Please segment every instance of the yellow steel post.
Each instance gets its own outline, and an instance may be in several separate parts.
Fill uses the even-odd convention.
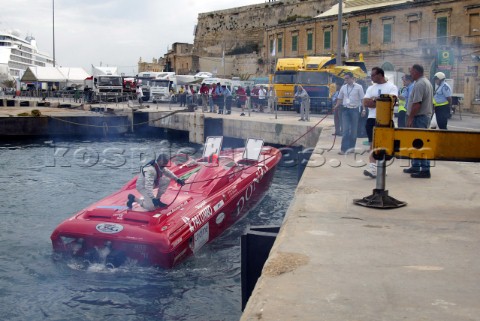
[[[394,106],[396,100],[395,96],[389,95],[381,95],[376,101],[376,127],[393,127],[393,121],[392,123]]]
[[[373,194],[363,198],[354,200],[354,204],[371,208],[388,209],[402,207],[406,205],[406,203],[389,196],[387,190],[385,190],[386,172],[386,159],[387,155],[384,148],[373,149],[375,157],[377,160],[377,168],[376,187],[373,191]],[[396,101],[396,97],[391,95],[381,95],[376,101],[375,108],[376,106],[376,128],[394,128],[393,119],[393,113],[394,105]],[[375,130],[373,139],[375,143],[377,133]]]

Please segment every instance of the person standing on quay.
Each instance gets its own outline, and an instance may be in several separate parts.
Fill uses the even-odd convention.
[[[408,98],[411,92],[413,87],[413,83],[412,79],[410,75],[403,75],[402,79],[404,86],[400,91],[399,94],[399,99],[398,118],[397,116],[398,122],[398,128],[402,128],[406,127],[406,108],[408,105]]]
[[[137,85],[136,91],[136,95],[139,103],[141,106],[143,103],[143,91],[141,87],[141,85]]]
[[[338,98],[339,92],[343,84],[343,81],[337,80],[335,83],[335,92],[332,96],[332,102],[334,117],[334,121],[335,131],[333,135],[342,136],[342,127],[341,121],[342,123],[341,112],[341,108],[336,108],[336,103]]]
[[[295,94],[295,97],[300,99],[300,111],[301,117],[298,121],[309,121],[309,120],[310,98],[307,92],[301,85],[297,85],[297,90]]]
[[[436,85],[435,88],[433,100],[434,108],[434,112],[436,117],[437,123],[439,129],[447,129],[448,118],[450,117],[451,104],[452,100],[452,91],[450,87],[445,81],[446,75],[442,72],[437,72],[434,76],[434,80]]]
[[[344,77],[345,83],[340,89],[335,108],[336,109],[342,106],[342,138],[340,155],[347,154],[350,150],[355,148],[357,137],[359,114],[359,110],[362,105],[362,100],[364,97],[364,92],[362,86],[356,83],[352,73],[350,72],[346,72]]]
[[[258,101],[259,105],[258,107],[258,111],[263,113],[264,112],[264,108],[266,104],[266,100],[267,92],[263,86],[260,86],[260,88],[258,92]]]
[[[224,99],[223,90],[222,86],[220,82],[218,82],[216,87],[215,92],[216,105],[218,105],[218,114],[223,114],[224,110],[224,106],[225,102]]]
[[[207,84],[203,83],[200,88],[200,92],[202,101],[202,112],[206,112],[208,111],[207,109],[208,99],[209,89]]]
[[[272,113],[274,112],[275,96],[275,91],[272,84],[270,87],[267,94],[268,105],[267,108],[267,113]]]
[[[225,101],[225,114],[231,114],[232,98],[232,94],[231,92],[226,85],[222,85],[222,91]]]
[[[373,158],[372,149],[373,132],[376,121],[376,100],[383,94],[397,96],[398,94],[398,88],[393,84],[389,82],[385,79],[384,70],[378,66],[371,69],[371,79],[373,83],[367,90],[364,98],[364,108],[361,115],[366,114],[366,107],[368,107],[368,118],[366,124],[366,128],[368,139],[370,146],[369,163],[368,168],[364,170],[363,174],[372,178],[375,178],[377,174],[376,160]]]
[[[216,85],[214,82],[210,87],[208,93],[208,98],[210,113],[214,113],[215,112],[214,103],[214,97],[216,89]]]
[[[424,75],[424,70],[422,65],[414,64],[410,70],[410,75],[415,82],[408,102],[407,111],[407,127],[428,129],[433,109],[432,95],[433,97],[433,88],[430,82]],[[425,159],[412,159],[411,167],[403,170],[404,173],[411,174],[412,178],[431,178],[430,167],[430,161]]]

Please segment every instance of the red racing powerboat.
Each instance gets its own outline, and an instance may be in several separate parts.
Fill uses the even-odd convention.
[[[169,206],[148,212],[135,203],[131,210],[125,205],[128,194],[140,195],[135,188],[137,176],[117,192],[91,205],[60,224],[53,232],[51,236],[52,245],[55,252],[75,257],[82,257],[90,261],[103,262],[117,266],[122,264],[128,259],[143,265],[151,265],[171,268],[199,250],[202,246],[214,239],[243,216],[259,202],[270,186],[276,166],[281,158],[281,152],[276,148],[263,146],[263,140],[248,139],[244,148],[221,151],[222,137],[208,137],[202,157],[194,160],[183,154],[172,157],[168,167],[178,177],[184,179],[186,183],[183,187],[172,181],[160,200]]]

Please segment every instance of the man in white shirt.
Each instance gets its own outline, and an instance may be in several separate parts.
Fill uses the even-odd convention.
[[[366,124],[366,129],[370,147],[369,164],[367,169],[363,172],[365,176],[375,178],[377,174],[377,169],[376,162],[371,152],[372,148],[373,131],[376,121],[376,100],[382,94],[398,96],[398,88],[392,83],[386,81],[383,68],[375,67],[371,69],[371,79],[374,84],[367,89],[364,99],[364,107],[362,111],[362,115],[365,115],[366,111],[366,107],[368,107],[368,118]]]
[[[143,103],[143,91],[141,85],[137,85],[136,92],[137,98],[140,105],[144,104]]]
[[[258,93],[259,109],[260,112],[264,112],[264,108],[266,104],[265,103],[266,101],[266,97],[267,93],[264,87],[262,86],[261,85]]]
[[[335,110],[341,106],[342,110],[341,112],[342,118],[342,139],[340,155],[343,155],[354,149],[356,144],[359,115],[359,109],[362,105],[362,100],[364,97],[363,87],[356,83],[352,73],[347,71],[344,76],[345,84],[341,87],[335,106]]]

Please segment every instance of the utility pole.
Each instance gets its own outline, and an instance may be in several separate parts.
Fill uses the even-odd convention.
[[[338,23],[337,42],[337,46],[336,65],[338,66],[342,65],[342,42],[343,30],[343,26],[342,22],[343,18],[342,19],[343,9],[342,0],[339,0],[338,3],[339,8],[338,9]]]
[[[54,7],[54,0],[52,0],[52,25],[53,43],[53,67],[57,66],[56,65],[55,52],[55,22]]]

